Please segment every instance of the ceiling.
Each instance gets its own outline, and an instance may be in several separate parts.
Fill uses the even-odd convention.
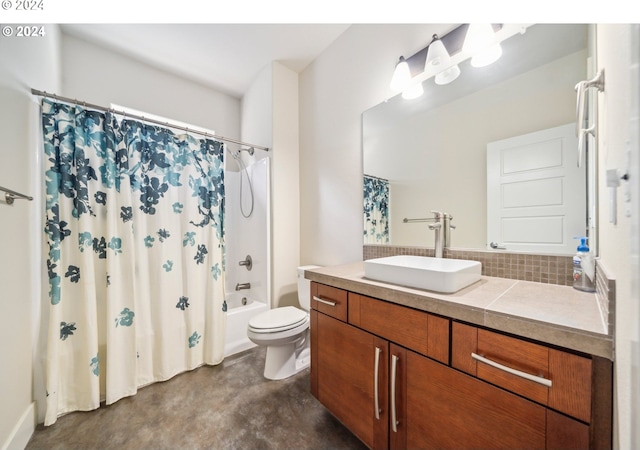
[[[63,33],[118,52],[170,73],[186,78],[211,88],[239,98],[244,94],[261,71],[273,61],[277,61],[299,74],[341,34],[348,28],[350,24],[89,24],[67,24],[61,26]]]

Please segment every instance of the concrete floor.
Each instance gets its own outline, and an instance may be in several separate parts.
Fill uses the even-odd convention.
[[[140,389],[136,395],[90,412],[76,412],[61,417],[50,428],[39,425],[27,446],[26,450],[47,449],[217,449],[360,449],[367,448],[340,423],[309,393],[309,369],[285,380],[271,381],[263,378],[265,348],[256,348],[228,358],[218,366],[203,366],[193,371],[181,374],[165,382],[157,383]]]

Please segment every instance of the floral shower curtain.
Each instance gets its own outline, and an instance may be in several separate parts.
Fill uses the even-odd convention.
[[[389,181],[384,179],[367,175],[364,175],[364,244],[389,244],[389,214],[388,210],[389,200]]]
[[[222,361],[226,318],[223,308],[224,238],[223,220],[224,204],[223,143],[176,134],[170,130],[131,120],[119,120],[110,112],[103,113],[44,99],[42,106],[46,178],[46,233],[49,251],[47,261],[49,280],[50,313],[47,358],[47,407],[45,426],[54,423],[59,415],[76,410],[93,410],[104,400],[109,404],[136,393],[139,386],[166,379],[204,364],[216,364]]]

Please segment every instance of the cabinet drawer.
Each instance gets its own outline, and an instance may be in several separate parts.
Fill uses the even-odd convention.
[[[439,361],[445,364],[449,364],[449,328],[450,320],[421,311],[388,302],[357,294],[349,293],[349,323],[376,335]]]
[[[348,298],[347,291],[315,282],[311,282],[311,308],[328,315],[336,318],[345,322],[347,321],[347,302]]]
[[[590,422],[591,410],[591,359],[498,333],[455,322],[452,327],[452,366],[465,372],[586,422]]]

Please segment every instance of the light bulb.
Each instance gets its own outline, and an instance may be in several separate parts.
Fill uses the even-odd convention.
[[[427,56],[425,64],[425,70],[434,70],[436,71],[445,65],[450,61],[450,56],[441,40],[434,34],[434,40],[428,47]]]
[[[461,72],[457,64],[435,75],[435,83],[438,85],[445,85],[450,83],[457,79]]]
[[[406,60],[401,56],[395,68],[393,76],[390,85],[390,87],[393,91],[398,92],[403,91],[410,81],[411,77],[409,66]]]
[[[501,44],[497,43],[475,54],[471,59],[471,66],[476,67],[482,67],[487,66],[498,60],[502,54]]]
[[[419,82],[411,85],[404,90],[403,89],[402,96],[403,98],[409,100],[417,98],[421,96],[424,92],[423,87],[421,82]]]
[[[474,67],[482,67],[490,64],[499,59],[502,54],[500,43],[496,41],[496,37],[492,25],[488,23],[482,24],[470,24],[463,45],[463,51],[472,56],[471,65]]]
[[[460,74],[460,68],[456,65],[449,67],[451,63],[451,58],[444,45],[437,35],[434,35],[432,43],[428,46],[427,56],[425,64],[425,72],[435,74],[435,83],[439,85],[445,85],[455,80]]]

